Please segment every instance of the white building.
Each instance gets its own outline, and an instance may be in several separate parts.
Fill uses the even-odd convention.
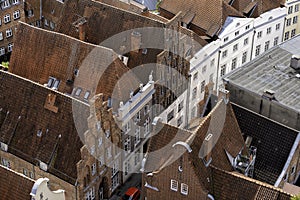
[[[123,179],[123,183],[129,178],[131,174],[135,172],[139,172],[141,164],[141,160],[146,149],[146,143],[148,139],[151,135],[152,112],[152,96],[155,92],[154,87],[154,82],[152,79],[152,75],[149,76],[149,82],[145,86],[141,85],[139,91],[135,94],[131,93],[129,101],[125,102],[126,103],[121,102],[118,110],[117,119],[120,124],[122,128],[122,136],[123,146],[122,159]]]

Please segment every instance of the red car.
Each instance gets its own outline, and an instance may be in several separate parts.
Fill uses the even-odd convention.
[[[122,197],[121,199],[124,200],[139,200],[140,198],[140,192],[138,188],[132,187],[131,188],[130,187]]]

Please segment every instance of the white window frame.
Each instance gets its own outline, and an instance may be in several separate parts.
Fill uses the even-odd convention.
[[[6,14],[3,18],[5,24],[10,22],[11,20],[10,14]]]
[[[221,67],[220,75],[221,77],[225,75],[226,73],[226,64],[223,64]]]
[[[6,30],[6,38],[12,37],[13,34],[12,29],[13,28],[10,28]]]
[[[226,58],[227,56],[227,50],[226,50],[222,52],[222,58]]]
[[[280,23],[276,24],[275,30],[279,30],[280,28]]]
[[[141,135],[140,126],[138,126],[138,128],[137,126],[135,130],[134,141],[134,145],[136,146],[140,143],[141,139]]]
[[[232,70],[236,69],[237,63],[237,59],[236,56],[233,60],[232,58],[231,69]]]
[[[127,154],[131,152],[131,142],[130,137],[127,137],[124,141],[124,150]]]
[[[0,40],[1,42],[4,38],[3,39],[3,34],[4,33],[0,32]]]
[[[14,20],[21,18],[20,17],[20,10],[16,10],[13,12],[13,16]]]
[[[186,195],[188,195],[188,185],[184,183],[181,183],[181,194]]]
[[[270,34],[272,29],[273,28],[269,27],[267,29],[267,34]]]
[[[257,35],[257,38],[261,38],[262,36],[262,31],[259,31]]]
[[[244,53],[243,51],[242,58],[242,64],[246,63],[247,61],[247,51],[245,51]]]
[[[266,41],[265,44],[264,51],[270,50],[269,49],[270,45],[270,41]]]
[[[12,0],[12,4],[15,5],[20,3],[19,0]]]
[[[0,56],[5,55],[5,47],[0,47]]]
[[[261,45],[257,45],[255,49],[255,56],[256,56],[260,55],[261,47]]]
[[[202,94],[205,90],[205,84],[206,84],[204,79],[201,83],[200,91]]]
[[[170,188],[172,191],[176,191],[177,193],[178,189],[178,181],[177,181],[173,179],[171,179],[170,184]]]
[[[238,49],[238,44],[235,44],[233,47],[233,52],[236,52]]]
[[[274,46],[278,45],[279,37],[275,37],[274,39],[273,46]]]
[[[13,48],[13,43],[9,43],[8,46],[8,52],[12,52]]]
[[[150,118],[147,118],[144,123],[145,132],[145,136],[149,134],[150,132]]]
[[[10,5],[9,0],[4,0],[1,5],[2,9],[4,9],[10,7]]]

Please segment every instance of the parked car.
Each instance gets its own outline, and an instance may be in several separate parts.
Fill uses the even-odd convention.
[[[122,197],[121,200],[139,200],[140,198],[140,192],[138,188],[134,187],[130,187]]]

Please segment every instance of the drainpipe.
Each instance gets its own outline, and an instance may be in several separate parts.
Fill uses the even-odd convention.
[[[255,42],[254,41],[256,33],[256,31],[254,27],[253,26],[254,32],[253,30],[254,33],[253,34],[252,43],[250,55],[250,59],[249,62],[250,60],[251,62],[253,53],[254,45]],[[247,61],[246,60],[246,62],[247,62]]]
[[[189,118],[189,113],[190,115],[189,109],[189,105],[190,101],[189,103],[190,95],[190,90],[191,80],[191,76],[189,73],[187,81],[187,88],[186,103],[186,126],[188,130],[189,126],[189,122],[188,124],[189,120],[188,120]]]
[[[219,74],[220,62],[221,50],[218,51],[218,55],[217,70],[216,79],[216,83],[215,92],[216,90],[218,94],[218,86]]]

